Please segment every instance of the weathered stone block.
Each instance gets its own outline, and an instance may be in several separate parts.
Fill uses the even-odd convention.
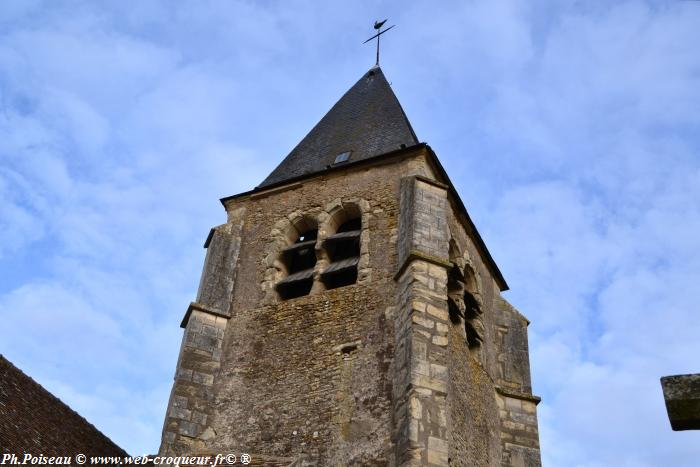
[[[181,435],[191,438],[196,438],[199,433],[199,425],[191,422],[185,421],[181,421],[180,425],[178,430]]]
[[[700,429],[700,374],[688,374],[686,375],[679,375],[662,377],[661,382],[668,414],[673,431],[692,430],[696,430]]]
[[[180,419],[185,420],[190,420],[191,416],[191,411],[183,408],[177,407],[172,407],[170,411],[170,415],[171,417]]]

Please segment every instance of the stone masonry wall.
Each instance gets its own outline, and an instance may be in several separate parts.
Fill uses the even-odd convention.
[[[495,316],[494,297],[499,295],[498,286],[486,266],[468,233],[463,226],[452,202],[447,214],[451,245],[451,263],[465,274],[469,290],[481,306],[484,328],[483,341],[478,349],[470,349],[466,340],[463,317],[450,324],[449,360],[450,388],[448,395],[448,415],[450,426],[450,465],[475,467],[500,465],[502,457],[499,411],[496,398],[496,382],[497,367],[494,346],[494,330]]]
[[[244,208],[246,212],[237,275],[230,309],[231,321],[226,330],[221,366],[213,385],[213,438],[203,443],[210,452],[249,452],[260,459],[270,456],[286,456],[308,465],[395,465],[395,438],[392,407],[394,324],[397,257],[395,244],[398,238],[399,184],[401,175],[426,174],[429,170],[419,153],[398,163],[377,166],[363,170],[332,174],[279,190],[231,201],[228,210]],[[282,302],[274,291],[275,261],[283,246],[285,229],[303,216],[317,221],[320,227],[317,245],[317,269],[325,266],[321,246],[327,220],[339,206],[358,206],[362,212],[362,250],[357,284],[332,290],[315,290],[309,295]]]
[[[447,200],[446,187],[423,177],[407,177],[401,181],[401,215],[398,251],[398,302],[395,329],[396,348],[395,358],[394,413],[397,430],[397,465],[425,465],[448,466],[448,434],[446,401],[448,382],[447,353],[449,322],[447,306],[447,268],[449,264],[447,220]]]
[[[161,445],[159,451],[161,455],[190,452],[196,452],[202,449],[204,442],[213,434],[209,425],[212,415],[212,408],[209,402],[212,395],[211,389],[214,379],[214,375],[219,366],[221,355],[221,345],[224,332],[228,319],[213,314],[208,310],[191,307],[178,362],[175,379],[168,406]]]
[[[213,415],[211,402],[214,377],[220,366],[223,339],[229,316],[229,310],[240,246],[240,235],[245,211],[240,209],[230,214],[228,223],[213,229],[208,240],[208,248],[196,302],[190,303],[182,323],[184,333],[173,386],[164,423],[162,440],[159,452],[163,454],[194,452],[201,450],[214,433],[210,425]]]
[[[340,171],[226,201],[228,223],[213,230],[197,301],[191,304],[183,322],[185,334],[164,429],[160,453],[251,453],[257,465],[342,465],[395,466],[402,465],[537,466],[539,461],[534,406],[538,400],[530,395],[525,319],[500,298],[500,291],[449,199],[447,187],[437,182],[423,148],[396,161]],[[323,237],[333,233],[329,223],[337,211],[352,208],[361,211],[362,227],[358,284],[325,291],[318,278],[328,261],[323,250]],[[468,348],[462,325],[451,322],[447,305],[447,276],[454,263],[450,257],[450,239],[458,246],[462,266],[469,265],[478,277],[478,299],[484,310],[484,342],[479,353]],[[309,295],[289,300],[280,300],[274,285],[285,274],[279,262],[281,251],[290,241],[290,231],[303,218],[319,225],[313,288]]]
[[[531,394],[529,359],[527,340],[527,320],[504,299],[469,235],[458,218],[458,214],[454,208],[449,211],[449,226],[451,239],[457,258],[452,258],[454,264],[474,273],[473,292],[483,311],[484,340],[477,353],[469,349],[465,340],[462,321],[452,325],[450,335],[450,390],[448,394],[450,433],[450,465],[467,466],[498,465],[538,467],[540,463],[536,408],[539,399]]]
[[[536,407],[540,399],[532,394],[531,389],[527,334],[528,321],[504,299],[500,297],[496,302],[499,311],[497,329],[498,338],[495,347],[498,353],[499,371],[497,398],[501,423],[501,435],[503,446],[503,466],[540,467],[539,439]]]
[[[399,303],[395,325],[396,331],[394,410],[397,433],[396,439],[397,465],[425,465],[448,466],[448,432],[446,402],[448,389],[447,352],[449,321],[445,297],[447,279],[445,268],[416,258],[404,269],[399,282],[399,295],[402,299]]]

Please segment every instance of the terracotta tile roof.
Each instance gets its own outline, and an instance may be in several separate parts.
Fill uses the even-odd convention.
[[[54,456],[73,456],[79,453],[87,455],[127,456],[128,454],[77,413],[0,355],[0,452],[6,453]]]
[[[274,184],[301,176],[322,171],[333,166],[337,156],[350,151],[349,159],[345,162],[354,162],[375,157],[405,147],[411,147],[419,142],[399,102],[378,65],[369,70],[331,109],[265,180],[261,183],[260,187]]]

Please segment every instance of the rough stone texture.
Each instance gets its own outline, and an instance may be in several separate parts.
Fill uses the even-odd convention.
[[[503,298],[499,297],[495,300],[499,318],[497,324],[496,343],[498,367],[497,390],[501,419],[504,465],[540,465],[539,456],[539,438],[536,414],[536,406],[541,399],[531,394],[531,389],[527,335],[528,321]]]
[[[446,298],[447,275],[444,267],[417,259],[406,266],[398,282],[400,299],[395,323],[396,335],[394,390],[394,416],[397,423],[397,465],[447,465],[448,452],[446,400],[448,388],[447,347],[448,316]]]
[[[227,312],[229,307],[236,275],[236,268],[240,246],[240,233],[243,226],[244,209],[230,211],[227,224],[214,228],[208,243],[205,261],[196,301],[210,308],[223,313]]]
[[[404,267],[412,256],[417,256],[446,266],[449,261],[448,250],[447,211],[447,200],[446,189],[426,177],[405,177],[401,182],[401,205],[400,222],[401,228],[399,241],[399,268]]]
[[[227,253],[213,267],[208,257],[198,301],[188,316],[178,373],[168,411],[161,452],[176,453],[219,452],[254,452],[302,465],[470,465],[539,465],[535,408],[537,399],[531,396],[525,319],[501,298],[499,287],[452,199],[445,180],[437,180],[426,149],[409,149],[401,157],[312,177],[290,185],[226,200],[230,241],[217,241]],[[322,245],[348,210],[362,218],[358,283],[327,291],[318,278],[329,262]],[[279,255],[301,229],[318,225],[313,286],[309,295],[284,301],[278,295],[274,285],[287,275]],[[456,266],[470,277],[467,285],[483,311],[483,342],[479,348],[468,348],[462,322],[454,322],[448,314],[448,271]],[[201,349],[203,320],[214,320],[224,337]]]
[[[470,466],[495,465],[540,466],[540,460],[536,413],[535,407],[540,398],[532,397],[527,339],[527,320],[501,296],[497,285],[459,216],[456,209],[449,211],[450,259],[465,275],[468,288],[482,308],[483,344],[477,349],[469,349],[465,341],[463,321],[452,325],[449,358],[451,390],[448,395],[451,430],[450,458],[451,465]],[[510,401],[508,411],[502,408],[506,400]]]
[[[393,461],[391,405],[393,339],[394,275],[397,265],[395,244],[398,230],[399,180],[394,174],[426,171],[425,167],[408,158],[399,165],[384,165],[367,170],[318,179],[288,191],[236,201],[233,206],[245,205],[248,214],[243,233],[240,261],[231,312],[235,325],[227,329],[223,368],[216,384],[214,431],[227,433],[212,444],[213,448],[223,450],[235,446],[270,455],[290,456],[320,465],[356,464],[385,466]],[[316,270],[324,268],[325,258],[320,247],[323,237],[331,233],[335,212],[355,206],[362,212],[361,261],[357,285],[326,291],[314,291],[308,296],[281,302],[275,295],[274,283],[284,273],[274,265],[280,251],[293,238],[286,233],[300,219],[309,218],[319,226]]]
[[[318,235],[315,248],[317,260],[313,273],[314,283],[310,294],[317,294],[322,292],[326,289],[321,280],[321,274],[330,264],[330,260],[323,246],[325,239],[334,233],[339,224],[349,215],[357,215],[362,220],[362,226],[360,238],[360,256],[358,264],[358,283],[365,283],[371,280],[372,269],[369,264],[369,243],[370,231],[369,227],[372,216],[370,204],[364,199],[353,197],[345,200],[337,198],[329,202],[322,207],[315,207],[307,211],[295,210],[287,216],[280,219],[274,224],[266,250],[264,261],[265,270],[261,287],[264,292],[263,303],[268,304],[277,302],[279,298],[274,286],[286,276],[285,268],[280,259],[284,248],[294,241],[296,235],[312,227],[318,227]]]
[[[220,366],[222,341],[228,318],[217,316],[200,305],[193,303],[190,307],[173,387],[163,430],[163,436],[159,453],[164,454],[198,452],[206,447],[206,441],[215,435],[210,423],[213,416],[212,407],[210,402],[213,395],[212,388],[216,373]]]
[[[503,465],[525,465],[529,466],[540,465],[539,456],[539,444],[537,427],[536,408],[539,399],[534,397],[518,393],[511,393],[498,389],[497,400],[500,411],[501,421],[501,437],[503,444]]]
[[[661,382],[668,414],[673,431],[690,430],[696,430],[700,429],[700,374],[688,374],[662,377]]]
[[[213,395],[212,388],[215,375],[220,366],[224,333],[230,315],[229,310],[236,274],[236,267],[240,250],[240,233],[243,226],[245,209],[237,209],[229,212],[228,223],[213,229],[207,243],[207,253],[196,301],[189,306],[182,324],[185,330],[163,430],[160,452],[166,454],[181,452],[195,452],[204,448],[207,441],[216,435],[210,425],[213,417],[210,401]]]
[[[495,337],[496,341],[496,360],[498,364],[498,379],[501,386],[515,392],[526,394],[531,392],[529,361],[529,353],[527,337],[528,320],[523,316],[502,297],[497,297],[495,303],[497,312],[496,331]]]
[[[447,304],[447,266],[449,262],[449,250],[447,224],[447,196],[445,188],[417,177],[407,177],[401,181],[401,207],[398,252],[398,311],[395,323],[396,348],[395,353],[394,408],[397,425],[397,465],[427,465],[448,466],[447,415],[446,401],[448,382],[447,351],[449,323]]]

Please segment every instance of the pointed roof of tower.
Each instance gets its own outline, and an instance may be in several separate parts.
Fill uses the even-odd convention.
[[[418,144],[418,140],[399,102],[379,66],[375,66],[353,85],[306,136],[258,187],[263,187],[308,174],[316,173],[343,163],[369,159],[393,151]],[[337,155],[350,152],[348,160],[336,162]]]

